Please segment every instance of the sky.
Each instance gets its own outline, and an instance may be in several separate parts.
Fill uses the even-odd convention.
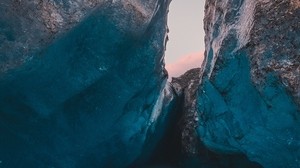
[[[169,33],[169,39],[165,56],[166,67],[169,73],[169,77],[175,77],[179,76],[189,69],[196,67],[200,67],[203,59],[203,54],[205,49],[204,40],[203,20],[204,16],[204,10],[205,0],[172,0],[169,9],[168,19]]]

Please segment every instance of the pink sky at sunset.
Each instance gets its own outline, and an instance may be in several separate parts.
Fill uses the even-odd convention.
[[[166,68],[169,73],[169,80],[173,77],[177,77],[183,74],[190,69],[200,67],[202,63],[204,50],[205,50],[204,35],[205,35],[203,25],[204,11],[205,1],[197,0],[191,0],[187,3],[186,1],[178,0],[172,0],[169,10],[168,19],[168,26],[169,30],[170,30],[168,34],[169,40],[167,44],[165,56],[165,60]]]
[[[192,53],[181,57],[173,63],[169,64],[166,64],[166,68],[169,74],[169,78],[173,77],[177,77],[183,74],[188,70],[194,68],[200,67],[202,63],[204,56],[204,52],[199,52],[195,53]]]

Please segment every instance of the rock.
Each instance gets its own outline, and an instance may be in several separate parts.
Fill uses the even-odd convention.
[[[196,68],[188,71],[179,77],[177,78],[172,78],[172,82],[171,82],[173,86],[179,95],[182,94],[183,97],[182,117],[180,120],[181,130],[181,138],[183,150],[183,152],[189,155],[192,155],[197,154],[198,138],[195,130],[197,126],[198,120],[199,119],[198,114],[196,110],[196,99],[198,86],[200,78],[200,68]]]

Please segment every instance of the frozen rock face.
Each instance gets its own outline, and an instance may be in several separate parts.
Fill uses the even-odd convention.
[[[162,135],[167,124],[168,113],[171,109],[174,98],[173,91],[166,83],[166,74],[164,69],[163,56],[166,40],[166,17],[169,1],[150,0],[145,2],[141,0],[78,0],[74,1],[60,0],[43,1],[39,0],[26,1],[16,0],[5,0],[0,2],[0,135],[0,167],[62,167],[66,168],[83,167],[124,167],[137,158],[140,154],[149,152]]]
[[[300,3],[296,0],[208,0],[205,8],[206,57],[201,75],[198,102],[199,121],[197,130],[201,141],[210,149],[219,153],[226,153],[230,154],[239,153],[245,154],[249,159],[258,163],[267,168],[282,167],[300,167],[300,102],[299,98],[300,88],[300,16]]]

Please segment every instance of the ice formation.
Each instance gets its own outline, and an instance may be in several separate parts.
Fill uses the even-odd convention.
[[[269,168],[300,168],[300,4],[298,0],[206,0],[204,24],[206,48],[205,61],[201,68],[190,70],[178,78],[174,78],[171,83],[167,82],[167,73],[164,68],[164,54],[168,31],[166,23],[170,0],[32,0],[1,0],[0,5],[0,167],[41,167],[73,168],[78,167],[142,167],[146,166],[230,168],[264,167]]]
[[[300,162],[300,122],[299,97],[300,87],[299,83],[300,77],[299,69],[300,65],[299,45],[300,35],[300,12],[299,3],[293,0],[280,0],[276,1],[266,0],[253,1],[249,0],[239,0],[219,1],[213,0],[206,2],[205,30],[206,34],[206,59],[201,76],[201,82],[198,94],[198,108],[200,117],[198,131],[198,135],[202,142],[210,149],[222,153],[238,153],[245,154],[249,159],[258,163],[267,168],[276,167],[300,167]]]
[[[120,167],[128,165],[135,160],[142,154],[149,153],[163,134],[168,124],[168,115],[171,110],[174,97],[172,89],[166,86],[167,75],[164,69],[163,58],[167,28],[166,18],[169,1],[150,0],[146,2],[138,0],[105,1],[79,0],[73,1],[63,0],[35,1],[5,0],[0,3],[0,137],[0,167],[62,167],[66,168],[83,167]]]

